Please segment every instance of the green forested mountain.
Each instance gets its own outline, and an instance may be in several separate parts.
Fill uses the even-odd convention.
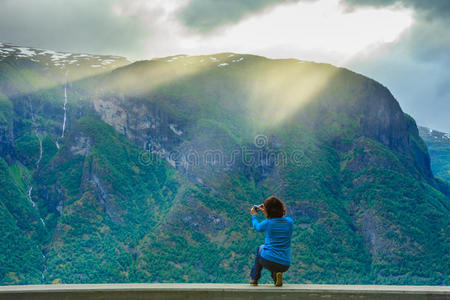
[[[419,132],[421,137],[424,141],[428,147],[431,159],[431,167],[435,176],[443,179],[450,183],[450,134],[441,132],[424,127],[419,126]]]
[[[274,60],[257,56],[228,53],[191,57],[182,55],[132,63],[117,57],[64,54],[46,54],[41,50],[3,45],[0,66],[0,207],[1,220],[0,279],[1,284],[133,282],[246,282],[256,248],[264,239],[250,227],[250,208],[272,193],[284,200],[295,223],[292,250],[293,265],[285,276],[287,281],[299,283],[450,284],[449,231],[450,190],[446,182],[434,178],[427,148],[420,136],[414,120],[403,112],[387,88],[364,76],[330,65],[287,59]]]

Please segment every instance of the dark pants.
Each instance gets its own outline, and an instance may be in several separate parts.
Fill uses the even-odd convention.
[[[256,253],[255,262],[250,274],[250,276],[252,280],[259,280],[261,276],[261,272],[263,267],[267,269],[271,272],[271,276],[274,281],[275,281],[275,277],[276,273],[281,272],[286,272],[289,268],[289,266],[282,265],[265,259],[260,256],[262,255],[260,255],[264,245],[260,245],[262,246],[259,246]]]

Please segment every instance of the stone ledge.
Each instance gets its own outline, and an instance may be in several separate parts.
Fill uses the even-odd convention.
[[[0,299],[132,299],[193,299],[197,300],[208,299],[276,299],[325,299],[358,299],[362,300],[383,299],[419,300],[423,299],[450,300],[450,286],[398,286],[376,285],[308,285],[287,284],[282,287],[275,287],[271,285],[262,285],[255,287],[244,284],[177,284],[167,283],[165,284],[74,284],[7,286],[0,286]]]

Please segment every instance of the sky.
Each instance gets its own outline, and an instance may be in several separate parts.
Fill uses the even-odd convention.
[[[195,55],[222,52],[231,52],[262,55],[271,58],[292,58],[329,63],[347,68],[372,78],[389,88],[405,112],[413,116],[419,125],[450,133],[450,29],[450,0],[205,0],[0,0],[0,42],[60,51],[119,55],[137,60],[181,54]]]

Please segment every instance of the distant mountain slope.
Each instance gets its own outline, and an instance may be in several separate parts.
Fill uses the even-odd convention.
[[[1,235],[15,234],[14,256],[8,256],[4,247],[0,256],[0,281],[5,284],[30,283],[159,282],[246,282],[256,247],[263,242],[263,236],[254,232],[250,225],[249,208],[273,193],[282,198],[295,222],[292,250],[293,265],[285,277],[288,282],[328,283],[449,284],[450,192],[447,185],[433,177],[427,148],[420,137],[414,120],[403,112],[387,88],[370,79],[342,68],[290,59],[274,60],[252,55],[221,53],[212,55],[190,57],[182,55],[137,62],[95,74],[86,71],[97,68],[70,65],[48,68],[45,61],[33,61],[28,57],[8,57],[0,62],[0,148],[3,189],[0,200],[0,214],[7,216]],[[71,67],[67,81],[64,74]]]
[[[427,145],[430,154],[431,160],[431,167],[435,175],[449,182],[450,182],[450,133],[445,133],[430,129],[426,127],[419,126],[419,132],[421,137]]]
[[[51,71],[62,74],[61,80],[67,79],[72,80],[83,78],[87,76],[91,76],[112,70],[130,63],[130,61],[123,57],[108,55],[98,55],[78,53],[68,53],[29,47],[16,46],[4,43],[0,43],[0,62],[7,63],[17,63],[17,60],[26,62],[30,73],[34,69],[38,67],[44,71]]]

